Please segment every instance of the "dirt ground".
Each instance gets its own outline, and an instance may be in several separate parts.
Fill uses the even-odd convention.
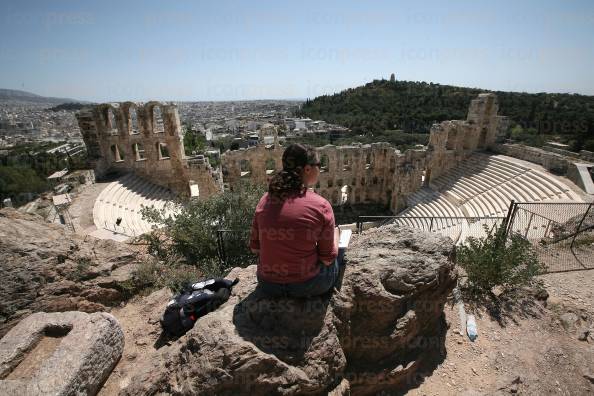
[[[499,315],[493,315],[483,308],[475,311],[479,337],[473,342],[459,333],[460,323],[457,307],[450,304],[444,309],[449,328],[445,346],[447,355],[434,371],[420,374],[426,375],[418,387],[410,390],[409,395],[492,395],[503,394],[542,395],[581,395],[594,394],[594,333],[581,342],[577,337],[590,327],[594,331],[594,270],[576,272],[549,274],[541,277],[550,296],[544,303],[529,299],[513,303]],[[562,315],[565,319],[565,328],[561,319]]]
[[[496,314],[482,308],[473,309],[467,305],[467,311],[476,315],[479,337],[472,343],[465,334],[460,334],[460,322],[457,307],[449,303],[444,310],[449,327],[445,343],[445,358],[438,358],[437,365],[426,371],[421,371],[411,382],[412,388],[403,393],[397,392],[387,394],[428,395],[502,395],[506,394],[539,395],[583,395],[594,394],[594,270],[545,275],[541,277],[549,296],[546,301],[538,301],[534,298],[510,298],[509,305]],[[129,375],[141,360],[152,359],[161,343],[158,319],[171,294],[164,289],[147,297],[139,297],[122,307],[113,309],[112,313],[118,318],[125,331],[125,348],[122,358],[98,395],[114,395],[131,380]],[[589,327],[593,330],[584,342],[577,338]]]
[[[167,289],[162,289],[146,297],[137,297],[122,307],[113,309],[111,313],[118,319],[124,331],[125,343],[122,357],[98,394],[100,396],[117,395],[121,389],[129,383],[134,368],[139,362],[150,359],[158,352],[158,348],[163,345],[160,341],[161,330],[159,320],[163,310],[172,295]]]

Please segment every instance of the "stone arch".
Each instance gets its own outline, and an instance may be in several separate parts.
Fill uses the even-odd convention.
[[[366,154],[365,163],[365,169],[372,169],[373,167],[373,156],[371,152],[369,152]]]
[[[159,105],[154,105],[151,112],[152,118],[151,116],[153,132],[156,133],[164,133],[164,124],[161,106]]]
[[[421,175],[421,185],[424,186],[428,186],[430,182],[431,178],[431,169],[429,168],[423,168]]]
[[[456,147],[456,140],[457,134],[455,129],[453,129],[448,131],[446,145],[446,150],[454,150]]]
[[[109,135],[118,135],[119,131],[118,133],[117,120],[115,114],[115,109],[110,106],[106,108],[106,129]]]
[[[239,162],[240,176],[243,177],[248,177],[250,176],[252,172],[251,165],[249,161],[245,159],[241,159]]]
[[[268,176],[272,175],[276,173],[276,161],[273,159],[275,158],[268,158],[265,163],[265,171]]]
[[[161,142],[157,142],[156,145],[156,150],[158,154],[158,158],[159,160],[163,160],[170,159],[170,155],[167,143]]]
[[[320,157],[320,172],[327,172],[329,169],[329,158],[327,154],[322,154]]]
[[[114,144],[112,145],[111,145],[110,149],[112,156],[113,161],[116,162],[123,162],[125,157],[124,153],[120,150],[118,145]]]
[[[139,161],[146,160],[145,152],[143,143],[132,143],[132,150],[135,157],[135,161]]]
[[[130,105],[128,108],[128,114],[129,132],[131,135],[135,135],[140,133],[138,115],[136,105]]]
[[[340,204],[344,204],[351,203],[352,199],[352,195],[353,190],[351,186],[344,184],[340,189],[341,193]]]
[[[352,159],[350,154],[346,152],[343,155],[343,171],[350,171],[352,167]]]
[[[465,129],[464,134],[463,132],[462,147],[465,151],[466,150],[472,149],[472,143],[473,139],[472,130],[470,129]]]

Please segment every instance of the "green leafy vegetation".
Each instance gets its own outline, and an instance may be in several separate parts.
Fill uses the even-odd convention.
[[[92,262],[91,258],[87,257],[79,257],[75,260],[76,264],[74,269],[69,273],[65,276],[70,280],[79,282],[85,280],[89,276],[88,272]]]
[[[207,143],[206,138],[202,133],[197,130],[193,129],[191,125],[186,124],[184,127],[184,134],[183,141],[186,155],[192,155],[193,151],[198,154],[203,153],[207,147]]]
[[[0,200],[4,200],[6,198],[10,198],[17,205],[26,201],[26,197],[22,194],[29,193],[37,194],[46,191],[49,187],[47,181],[39,176],[33,169],[21,166],[4,166],[0,165]]]
[[[147,244],[149,252],[160,261],[175,266],[182,264],[194,266],[205,276],[220,276],[228,267],[239,266],[243,267],[255,263],[256,257],[249,251],[248,244],[251,224],[255,208],[264,191],[262,187],[246,183],[241,183],[232,190],[201,200],[193,200],[175,205],[175,217],[167,216],[165,210],[160,211],[153,208],[143,208],[142,212],[143,218],[161,227],[142,237]],[[221,242],[224,246],[225,258],[224,263],[220,261]]]
[[[328,135],[320,136],[312,136],[311,134],[300,137],[292,138],[289,142],[307,144],[316,147],[321,147],[328,144],[337,145],[366,144],[370,144],[376,142],[386,142],[402,150],[413,148],[417,145],[426,145],[428,142],[429,135],[424,133],[409,133],[398,130],[387,130],[383,131],[373,132],[366,134],[362,134],[358,135],[354,133],[350,133],[338,138],[332,138]]]
[[[465,288],[473,294],[480,295],[491,294],[493,288],[498,286],[507,289],[512,289],[529,284],[534,281],[534,277],[543,273],[545,269],[542,263],[538,260],[536,252],[531,243],[515,232],[506,237],[504,227],[490,229],[485,225],[486,236],[482,238],[469,237],[464,244],[456,249],[456,262],[466,273],[468,277]]]
[[[72,170],[85,168],[85,157],[72,158],[62,153],[47,153],[46,151],[65,142],[59,143],[43,143],[20,145],[4,151],[0,155],[0,200],[10,198],[16,206],[27,202],[29,193],[38,194],[48,190],[50,186],[46,178],[52,173],[67,167]]]
[[[325,95],[305,102],[296,115],[323,120],[350,128],[355,135],[372,135],[373,141],[379,141],[395,131],[416,134],[427,134],[433,123],[453,119],[466,119],[469,103],[480,93],[491,91],[474,88],[466,88],[422,82],[376,80],[363,86],[346,90],[333,95]],[[551,139],[559,142],[571,144],[573,150],[585,149],[590,150],[594,149],[594,97],[574,94],[525,93],[494,91],[498,97],[501,114],[509,117],[512,121],[513,138],[522,143],[538,146]]]
[[[195,282],[203,277],[203,273],[198,267],[177,262],[167,263],[152,257],[152,259],[139,263],[131,278],[118,284],[120,290],[124,295],[126,299],[139,294],[143,295],[155,290],[165,287],[169,288],[172,292],[177,292],[182,288],[184,284]]]

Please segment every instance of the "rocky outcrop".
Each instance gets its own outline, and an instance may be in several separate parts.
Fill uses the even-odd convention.
[[[65,313],[36,313],[23,320],[0,340],[0,395],[95,395],[120,358],[123,350],[124,336],[120,325],[112,315],[104,313],[63,312]]]
[[[252,395],[312,395],[371,394],[410,386],[421,367],[443,352],[444,338],[443,304],[455,283],[456,274],[449,257],[452,247],[450,239],[420,231],[391,225],[367,231],[353,242],[347,253],[347,264],[341,288],[330,295],[307,300],[289,299],[269,299],[256,288],[255,266],[233,269],[227,277],[240,279],[229,301],[217,310],[200,319],[192,330],[171,345],[161,348],[156,355],[135,367],[135,373],[122,390],[121,395],[181,394]]]
[[[0,214],[0,293],[0,338],[21,319],[34,312],[79,311],[89,312],[102,311],[109,305],[117,304],[125,297],[119,285],[130,277],[135,266],[137,254],[126,245],[110,241],[90,239],[85,240],[60,226],[44,222],[42,218],[34,215],[24,214],[12,209],[1,209]]]

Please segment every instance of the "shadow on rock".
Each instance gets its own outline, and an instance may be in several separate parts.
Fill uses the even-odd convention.
[[[216,310],[201,318],[186,335],[162,350],[159,359],[152,359],[141,367],[122,391],[121,395],[141,395],[158,393],[236,395],[354,395],[401,394],[423,382],[424,378],[431,375],[445,357],[445,331],[443,307],[457,280],[457,274],[449,256],[453,245],[449,239],[400,226],[387,226],[364,232],[349,248],[342,288],[330,295],[309,299],[269,298],[257,287],[256,266],[233,269],[227,277],[240,279],[229,301]]]
[[[444,317],[443,316],[439,322],[439,328],[434,336],[435,344],[425,344],[421,351],[417,351],[418,355],[417,356],[423,355],[424,357],[419,365],[417,370],[408,376],[405,385],[402,389],[398,391],[395,395],[405,395],[411,390],[418,387],[425,382],[425,378],[431,377],[438,366],[444,362],[447,356],[446,342],[447,332],[447,325]]]
[[[308,299],[280,298],[271,298],[265,295],[258,287],[235,306],[233,314],[233,322],[240,336],[255,345],[261,350],[274,356],[290,365],[304,365],[304,356],[310,347],[312,340],[318,336],[322,330],[327,312],[331,295]]]
[[[158,350],[164,346],[167,346],[179,339],[179,337],[174,337],[167,334],[163,332],[162,331],[159,337],[152,346],[157,350]]]

